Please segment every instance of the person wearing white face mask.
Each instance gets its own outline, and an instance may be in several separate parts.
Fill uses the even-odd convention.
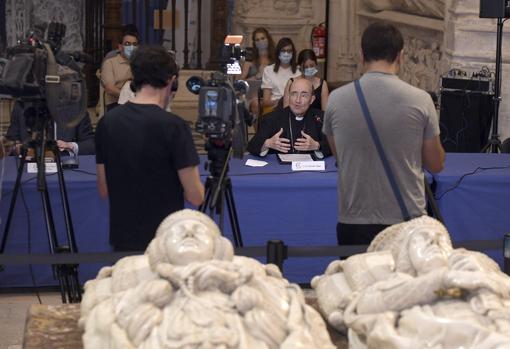
[[[129,59],[139,44],[138,33],[132,30],[130,26],[125,29],[127,30],[123,30],[121,43],[118,46],[118,53],[113,57],[106,59],[103,63],[101,69],[101,82],[105,91],[104,100],[105,98],[106,111],[109,111],[118,105],[118,100],[121,89],[126,82],[127,81],[132,79],[131,70],[129,64]]]
[[[263,98],[264,114],[274,109],[284,94],[285,87],[289,79],[300,76],[301,72],[297,66],[296,61],[296,50],[294,44],[290,38],[283,38],[278,41],[276,48],[276,55],[275,64],[270,65],[265,68],[263,73],[262,80]]]
[[[311,107],[325,111],[327,104],[329,95],[329,91],[327,83],[325,80],[317,76],[318,68],[317,58],[313,50],[309,49],[303,49],[298,56],[298,66],[300,67],[302,74],[302,78],[305,78],[312,82],[314,90],[313,95],[314,93],[315,98],[311,106]],[[286,85],[283,103],[284,107],[289,106],[289,87],[292,80],[291,78]]]
[[[242,69],[242,73],[239,78],[242,80],[259,80],[262,78],[262,74],[265,67],[273,63],[274,63],[274,58],[275,46],[272,38],[268,31],[265,28],[261,27],[255,29],[252,34],[252,39],[254,51],[253,52],[253,60],[244,62]]]

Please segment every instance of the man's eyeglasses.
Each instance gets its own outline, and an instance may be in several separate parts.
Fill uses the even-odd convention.
[[[123,46],[138,46],[138,42],[125,42],[124,41]]]
[[[295,98],[301,97],[302,98],[310,98],[311,94],[309,92],[305,92],[294,91],[290,92],[290,97]]]

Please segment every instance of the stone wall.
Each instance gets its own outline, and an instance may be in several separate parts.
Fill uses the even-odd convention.
[[[320,23],[325,21],[325,1],[299,0],[238,0],[235,2],[232,33],[236,33],[243,34],[245,39],[243,44],[247,46],[251,46],[251,34],[255,28],[262,26],[267,28],[275,41],[275,45],[279,39],[283,37],[290,37],[293,41],[298,51],[307,48],[311,48],[310,37],[312,28]]]
[[[83,34],[85,17],[84,12],[83,0],[64,1],[60,0],[6,0],[7,34],[7,42],[8,46],[15,45],[17,40],[24,38],[29,29],[33,29],[35,25],[52,21],[63,22],[66,26],[66,34],[63,44],[63,50],[76,51],[83,50],[84,36]]]
[[[330,32],[334,36],[330,37],[330,49],[328,68],[334,74],[328,75],[329,80],[349,81],[358,77],[361,73],[359,56],[360,38],[363,31],[369,24],[375,21],[383,20],[395,24],[401,31],[405,39],[404,62],[399,76],[404,80],[420,88],[431,91],[437,91],[439,79],[443,68],[442,61],[442,49],[444,25],[442,19],[416,15],[412,2],[407,0],[407,7],[398,7],[394,5],[395,1],[374,2],[374,0],[333,0],[334,5],[333,16],[341,19],[331,21]],[[430,12],[441,5],[440,0],[436,0]]]

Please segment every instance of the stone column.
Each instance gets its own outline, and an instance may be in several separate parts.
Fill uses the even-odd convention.
[[[359,46],[358,21],[356,14],[357,0],[330,0],[330,14],[328,40],[329,47],[328,58],[328,80],[331,82],[341,82],[350,81],[358,77],[357,66],[359,60],[358,56]]]
[[[445,21],[446,31],[444,47],[445,64],[450,68],[459,68],[470,73],[479,71],[485,66],[495,72],[497,19],[479,19],[479,0],[447,0]],[[510,47],[505,44],[510,37],[507,29],[503,36],[502,68],[502,86],[501,91],[502,101],[500,105],[498,129],[502,141],[510,136],[510,86],[505,80],[510,77]]]

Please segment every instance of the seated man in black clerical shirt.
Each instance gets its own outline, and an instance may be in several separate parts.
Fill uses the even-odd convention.
[[[95,154],[94,134],[88,111],[75,128],[69,128],[62,126],[55,126],[52,121],[48,135],[50,139],[55,138],[55,131],[54,127],[56,127],[56,140],[60,151],[65,151],[72,155],[91,155]],[[11,114],[11,122],[9,127],[5,136],[8,140],[13,141],[20,144],[31,139],[30,131],[31,125],[25,114],[25,104],[18,100],[15,104]],[[19,152],[19,147],[15,147],[15,152]]]
[[[308,79],[298,78],[293,81],[289,89],[289,107],[275,110],[263,119],[259,128],[254,136],[250,141],[248,145],[248,150],[252,155],[264,156],[268,153],[311,153],[320,158],[331,155],[331,152],[326,138],[322,133],[323,111],[309,107],[314,102],[313,86]]]

